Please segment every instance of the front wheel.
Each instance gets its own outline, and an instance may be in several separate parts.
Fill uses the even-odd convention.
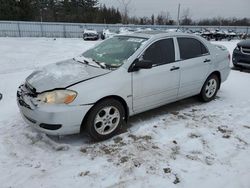
[[[209,76],[205,83],[204,84],[201,91],[200,95],[200,99],[205,102],[208,102],[214,99],[217,93],[220,86],[220,83],[217,75],[213,74],[214,75]]]
[[[119,101],[112,99],[105,99],[94,106],[89,113],[86,123],[86,129],[88,133],[93,140],[98,141],[105,140],[112,137],[118,133],[124,123],[125,115],[125,111],[123,106]]]

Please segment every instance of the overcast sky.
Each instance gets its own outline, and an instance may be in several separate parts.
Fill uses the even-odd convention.
[[[150,16],[153,14],[157,14],[162,11],[166,11],[170,12],[172,19],[176,19],[177,13],[178,3],[182,4],[181,5],[181,10],[189,8],[192,19],[210,18],[219,16],[224,17],[236,17],[241,18],[245,17],[250,18],[250,0],[181,0],[177,1],[173,0],[131,0],[130,7],[130,15],[143,16]],[[118,0],[99,0],[100,3],[104,3],[108,6],[122,7]]]

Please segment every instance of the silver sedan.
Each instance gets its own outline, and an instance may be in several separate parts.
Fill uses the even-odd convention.
[[[201,100],[205,102],[213,100],[222,82],[226,80],[230,72],[230,56],[225,47],[212,44],[198,36],[174,32],[145,31],[127,35],[118,35],[106,40],[93,48],[85,52],[78,57],[46,66],[28,76],[23,85],[18,88],[17,95],[17,102],[24,120],[35,128],[48,134],[53,135],[75,134],[85,130],[95,140],[102,140],[107,139],[115,135],[128,120],[129,116],[137,114],[163,105],[195,95],[199,95]]]

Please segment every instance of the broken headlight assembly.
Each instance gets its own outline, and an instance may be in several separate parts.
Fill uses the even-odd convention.
[[[48,104],[68,104],[72,103],[75,99],[77,95],[77,92],[70,90],[55,90],[53,91],[45,92],[38,95],[37,98],[38,101]]]

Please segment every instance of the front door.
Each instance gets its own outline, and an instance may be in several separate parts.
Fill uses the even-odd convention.
[[[153,62],[153,67],[150,69],[142,69],[138,71],[132,73],[132,78],[133,100],[133,109],[135,113],[137,113],[160,106],[176,99],[179,87],[180,70],[179,69],[179,62],[175,62],[175,53],[174,42],[172,38],[168,38],[157,41],[150,45],[140,58],[144,60]]]

